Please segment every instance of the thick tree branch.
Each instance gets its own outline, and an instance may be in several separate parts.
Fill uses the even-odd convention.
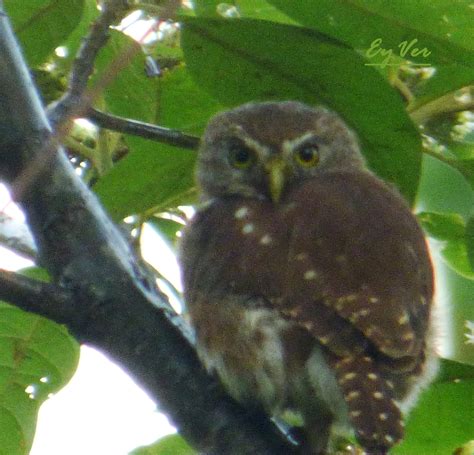
[[[155,141],[175,146],[194,150],[198,147],[200,138],[194,136],[185,134],[179,131],[166,128],[155,125],[137,121],[136,120],[126,119],[109,114],[101,112],[95,109],[89,109],[87,117],[90,121],[103,128],[119,132],[138,136]]]
[[[49,288],[53,297],[44,312],[52,319],[65,324],[80,341],[88,343],[105,352],[118,363],[157,400],[183,435],[200,451],[209,454],[292,454],[292,447],[267,419],[247,414],[226,395],[218,383],[204,372],[186,335],[186,329],[136,260],[129,246],[109,219],[94,196],[75,174],[67,159],[58,147],[11,30],[0,0],[0,138],[0,169],[11,186],[22,180],[22,190],[14,192],[25,213],[39,251],[39,263],[52,275],[55,287],[51,288],[3,275],[3,284],[11,291],[4,297],[13,303],[26,300],[30,310],[40,307]],[[72,98],[62,115],[75,107]],[[79,96],[80,86],[74,96]]]

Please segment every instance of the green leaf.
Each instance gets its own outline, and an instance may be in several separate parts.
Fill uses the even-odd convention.
[[[438,375],[436,379],[436,383],[447,383],[454,382],[460,380],[474,380],[474,365],[459,362],[447,359],[441,359],[440,366],[440,370]]]
[[[420,0],[413,2],[389,2],[382,0],[318,0],[316,7],[314,0],[300,0],[296,3],[285,0],[270,0],[268,1],[302,24],[334,37],[365,53],[370,48],[375,39],[382,39],[381,47],[398,55],[401,49],[399,45],[405,41],[417,40],[415,47],[421,49],[426,47],[430,53],[429,57],[405,55],[405,57],[416,63],[442,65],[463,62],[464,65],[472,67],[474,63],[474,43],[471,25],[474,21],[474,11],[469,0],[462,0],[455,2]],[[354,24],[364,24],[364,27],[355,27]]]
[[[194,151],[177,148],[126,135],[126,141],[130,148],[130,153],[96,184],[94,188],[113,218],[119,220],[131,214],[142,213],[153,208],[162,211],[170,207],[195,202],[195,196],[193,172],[196,155]],[[200,90],[192,80],[184,67],[180,66],[168,72],[161,79],[156,104],[151,99],[149,104],[156,107],[158,123],[169,128],[176,128],[189,133],[202,133],[211,115],[221,109],[220,105],[204,91]]]
[[[157,82],[155,78],[146,78],[145,73],[145,57],[138,43],[120,31],[112,31],[110,39],[107,44],[99,53],[96,64],[96,73],[90,85],[93,87],[105,79],[107,83],[105,87],[99,87],[100,92],[95,95],[103,95],[106,105],[106,109],[116,115],[148,122],[152,122],[156,115],[156,107],[153,102],[157,89]]]
[[[161,78],[156,102],[157,112],[157,123],[166,127],[180,130],[189,134],[201,134],[209,120],[209,117],[222,109],[221,105],[205,91],[200,88],[192,79],[189,73],[185,67],[181,65],[166,73]]]
[[[472,69],[462,65],[458,62],[452,64],[440,66],[436,68],[436,72],[429,78],[417,85],[415,93],[416,97],[410,107],[410,112],[414,113],[418,108],[427,103],[466,86],[474,84],[474,75]]]
[[[442,242],[441,255],[444,261],[454,270],[463,277],[470,279],[474,279],[474,269],[470,263],[468,257],[466,224],[462,216],[456,213],[447,213],[421,212],[418,216],[419,221],[430,237]]]
[[[56,392],[69,381],[76,369],[79,357],[79,345],[68,333],[65,328],[46,319],[23,311],[0,301],[0,453],[11,455],[26,455],[30,450],[34,435],[37,416],[40,405],[47,399],[49,395]]]
[[[129,455],[195,455],[196,453],[178,433],[173,435],[169,435],[162,438],[153,444],[133,450]]]
[[[450,267],[460,275],[471,280],[474,280],[474,270],[471,265],[468,258],[466,241],[463,239],[456,241],[448,241],[441,251],[443,258]]]
[[[177,240],[177,232],[183,229],[184,225],[178,222],[169,219],[156,216],[149,219],[148,222],[167,240],[171,246],[175,245]]]
[[[136,137],[128,137],[126,142],[130,145],[131,151],[126,158],[117,163],[107,175],[98,181],[94,188],[99,197],[113,219],[120,220],[131,214],[141,213],[153,207],[163,210],[188,202],[193,189],[193,171],[195,159],[195,152],[174,147],[163,144],[157,144],[151,141]]]
[[[370,167],[383,178],[396,184],[407,198],[412,202],[416,193],[420,171],[421,149],[419,134],[406,113],[400,97],[374,69],[363,65],[364,61],[359,55],[343,44],[317,32],[299,27],[254,20],[220,20],[187,18],[183,21],[182,44],[188,69],[199,84],[225,105],[234,106],[244,102],[273,99],[295,99],[311,104],[323,104],[339,113],[357,132]]]
[[[15,32],[19,39],[29,64],[35,66],[45,62],[57,47],[63,44],[68,36],[80,22],[84,6],[84,0],[4,0],[5,8],[11,18]]]
[[[406,432],[406,440],[400,445],[393,449],[393,454],[408,455],[418,455],[422,454],[439,455],[452,454],[454,450],[474,438],[474,408],[473,404],[474,390],[474,366],[465,365],[449,361],[443,361],[441,377],[423,393],[417,405],[408,418]]]
[[[466,225],[466,230],[465,230],[467,250],[468,258],[471,268],[474,270],[474,216],[472,216],[468,221]]]
[[[238,17],[263,19],[275,22],[288,23],[296,23],[280,10],[265,0],[235,0],[232,2],[223,2],[219,0],[195,0],[193,3],[197,16],[210,17],[222,17],[224,12],[226,11],[226,6],[231,9],[231,14],[235,12]]]
[[[450,240],[457,240],[464,239],[466,226],[465,227],[465,222],[462,216],[456,213],[446,213],[424,212],[420,212],[417,216],[424,229],[426,230],[430,237],[443,241]]]

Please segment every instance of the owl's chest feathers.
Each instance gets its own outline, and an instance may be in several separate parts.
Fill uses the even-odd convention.
[[[324,364],[322,368],[316,367],[320,373],[323,368],[334,383],[332,375],[324,362],[316,344],[306,332],[280,317],[277,311],[260,307],[257,299],[247,307],[236,300],[228,299],[215,308],[211,315],[205,310],[206,303],[194,305],[190,312],[196,331],[199,355],[208,370],[216,372],[231,394],[239,401],[251,406],[262,406],[271,415],[279,415],[288,409],[299,410],[298,395],[308,396],[308,365],[312,357]],[[212,318],[212,325],[206,318]],[[316,349],[319,355],[314,356]]]

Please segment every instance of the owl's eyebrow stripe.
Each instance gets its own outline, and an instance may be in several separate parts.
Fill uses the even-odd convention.
[[[295,150],[299,146],[303,144],[312,140],[317,140],[318,143],[325,143],[325,141],[323,140],[312,131],[308,131],[293,139],[288,139],[283,142],[283,151],[287,152],[291,152]]]

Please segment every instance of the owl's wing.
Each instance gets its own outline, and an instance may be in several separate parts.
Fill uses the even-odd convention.
[[[395,362],[396,368],[403,368],[419,355],[427,326],[432,295],[432,270],[423,235],[414,217],[399,195],[369,174],[357,173],[334,173],[308,182],[292,192],[291,200],[297,202],[292,216],[286,287],[286,298],[281,307],[282,313],[306,328],[335,354],[344,355],[365,350],[368,344]]]

